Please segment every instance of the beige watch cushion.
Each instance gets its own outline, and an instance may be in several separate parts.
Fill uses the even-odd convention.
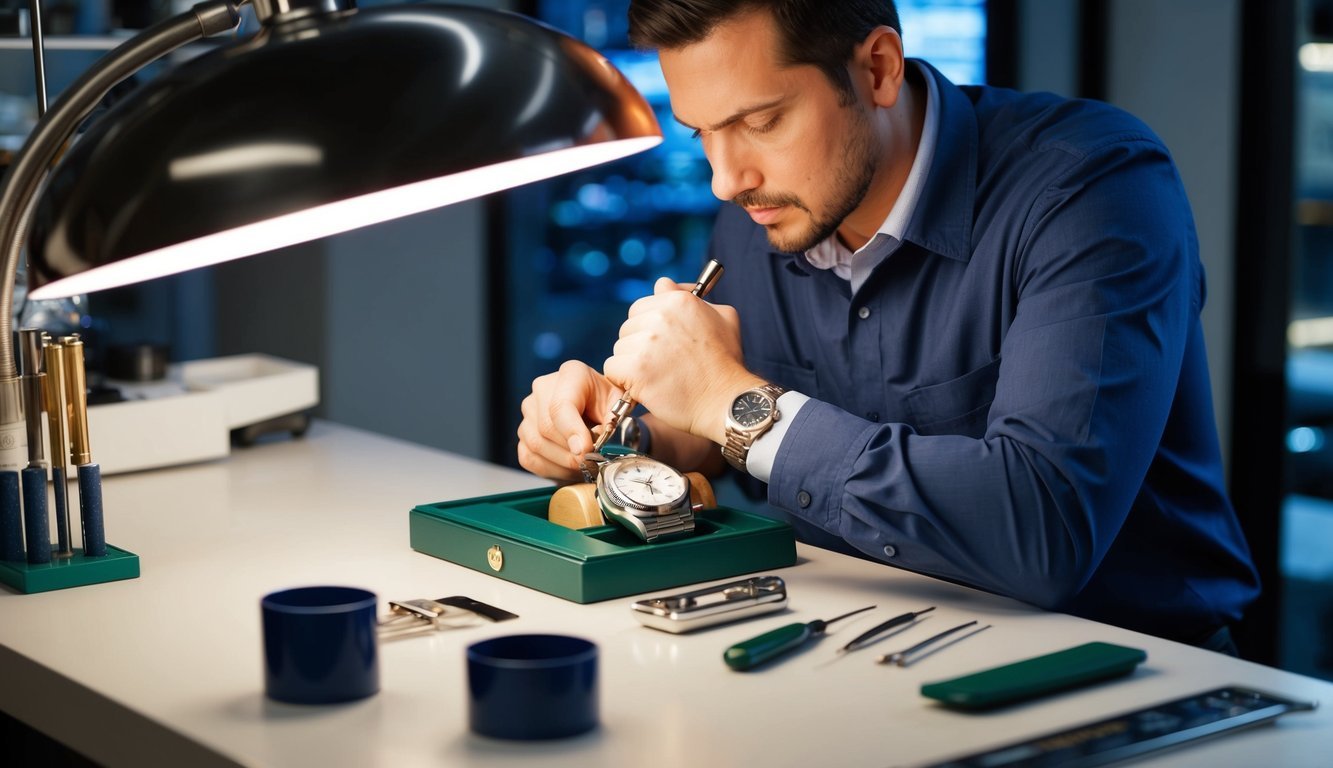
[[[606,521],[597,503],[594,483],[578,483],[560,487],[553,494],[548,505],[548,521],[572,529],[579,529],[607,525]],[[690,495],[692,505],[706,509],[717,508],[716,499],[709,481],[700,473],[691,472],[685,474],[691,485]]]

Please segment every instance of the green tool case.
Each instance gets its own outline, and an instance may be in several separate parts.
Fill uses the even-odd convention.
[[[412,549],[579,603],[587,603],[796,564],[795,539],[790,525],[758,515],[724,507],[697,512],[695,535],[649,545],[618,526],[606,525],[574,530],[550,522],[545,518],[553,487],[418,506],[410,511],[410,542]]]

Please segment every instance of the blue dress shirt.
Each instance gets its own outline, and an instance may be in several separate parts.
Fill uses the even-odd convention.
[[[1105,104],[978,86],[958,87],[927,65],[939,96],[939,132],[928,178],[901,241],[885,239],[887,254],[857,291],[831,271],[812,268],[804,255],[778,252],[741,208],[725,205],[715,227],[711,252],[728,270],[711,299],[738,308],[746,365],[760,376],[811,397],[793,418],[773,463],[768,502],[788,514],[803,540],[1018,598],[1035,605],[1193,643],[1238,617],[1258,591],[1257,577],[1224,486],[1199,314],[1204,300],[1204,278],[1192,216],[1177,170],[1161,141],[1141,121]]]

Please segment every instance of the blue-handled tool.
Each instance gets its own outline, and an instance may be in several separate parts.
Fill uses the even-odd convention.
[[[738,671],[745,671],[798,648],[814,637],[822,635],[830,624],[859,613],[873,609],[877,606],[868,606],[828,620],[817,620],[806,623],[795,623],[780,627],[728,648],[724,653],[724,661],[731,668]]]
[[[41,331],[34,329],[21,329],[19,333],[19,364],[26,429],[29,464],[20,472],[29,563],[42,564],[50,562],[52,556],[47,501],[47,475],[42,440],[41,419],[43,408],[43,385]],[[60,547],[58,556],[65,557],[68,544],[68,526],[57,525]]]
[[[26,559],[21,507],[20,476],[18,472],[10,471],[0,471],[0,559],[11,561],[22,561]]]

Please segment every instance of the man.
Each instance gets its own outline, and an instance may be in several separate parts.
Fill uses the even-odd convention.
[[[540,475],[569,481],[615,397],[626,390],[646,408],[653,454],[681,468],[720,469],[721,455],[768,485],[768,502],[787,513],[808,542],[1015,597],[1033,604],[1208,647],[1231,650],[1227,628],[1259,590],[1246,545],[1224,491],[1199,314],[1205,295],[1189,203],[1168,152],[1146,125],[1106,105],[983,87],[955,87],[926,63],[904,58],[896,11],[889,0],[634,0],[629,13],[635,44],[659,50],[675,118],[695,130],[714,171],[714,193],[726,202],[714,232],[713,253],[728,269],[708,304],[665,279],[633,307],[602,375],[576,362],[534,382],[519,431],[521,464]],[[776,421],[764,412],[776,394]]]

